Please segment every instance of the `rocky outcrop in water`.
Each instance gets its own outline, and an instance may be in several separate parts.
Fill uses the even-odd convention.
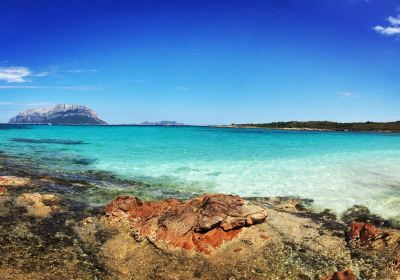
[[[82,105],[72,105],[60,104],[51,109],[31,109],[20,113],[16,116],[10,119],[9,124],[47,124],[70,125],[105,125],[106,123],[98,117],[94,111],[87,107]]]

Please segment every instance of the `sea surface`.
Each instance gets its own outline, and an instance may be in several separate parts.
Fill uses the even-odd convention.
[[[25,168],[35,168],[36,171],[74,176],[81,174],[105,172],[125,181],[119,185],[115,180],[101,187],[151,198],[171,194],[181,196],[210,192],[236,194],[247,197],[262,196],[296,196],[314,200],[313,207],[320,209],[331,208],[339,213],[354,205],[365,205],[373,212],[387,218],[400,218],[400,134],[388,133],[366,133],[311,131],[293,131],[200,127],[115,126],[0,126],[0,152],[30,164]],[[138,185],[143,185],[138,193]]]

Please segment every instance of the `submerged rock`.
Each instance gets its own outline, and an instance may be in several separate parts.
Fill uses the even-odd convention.
[[[18,177],[14,176],[0,176],[0,187],[6,188],[7,187],[18,187],[27,186],[32,183],[33,180],[29,178]]]
[[[195,249],[200,252],[209,253],[220,246],[225,242],[229,241],[237,237],[243,227],[249,226],[263,222],[267,216],[266,210],[256,205],[251,204],[238,196],[220,195],[205,195],[183,202],[173,199],[161,201],[156,201],[144,202],[135,197],[120,197],[115,200],[106,206],[106,213],[112,219],[126,218],[141,237],[146,238],[153,242],[171,247],[182,248],[188,250]]]
[[[52,212],[58,209],[58,208],[55,204],[60,200],[56,195],[50,194],[30,193],[26,193],[16,198],[16,206],[24,207],[27,211],[27,214],[31,216],[39,217],[43,218],[48,216]]]
[[[28,184],[32,184],[32,180],[28,178],[24,178],[13,176],[0,176],[0,196],[7,194],[8,190],[6,190],[10,187],[24,187],[30,185]]]

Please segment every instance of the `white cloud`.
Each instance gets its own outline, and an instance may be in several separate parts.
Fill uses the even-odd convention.
[[[391,25],[395,26],[399,26],[400,24],[400,16],[396,17],[398,18],[392,17],[391,16],[387,18],[387,19]]]
[[[377,32],[384,35],[390,36],[398,34],[400,34],[400,27],[391,27],[375,26],[374,29]]]
[[[179,90],[184,91],[188,91],[189,89],[190,88],[183,86],[178,87]]]
[[[391,16],[387,18],[388,23],[389,21],[389,26],[384,26],[378,25],[372,28],[378,33],[388,36],[399,35],[400,33],[400,16],[394,17]]]
[[[48,76],[53,73],[57,71],[57,69],[53,67],[49,69],[51,70],[36,73],[32,71],[29,68],[25,67],[19,66],[17,67],[0,67],[0,81],[3,81],[9,83],[20,83],[29,82],[31,81],[27,78],[34,77],[43,77]]]
[[[32,75],[32,73],[28,68],[24,67],[2,67],[4,68],[0,68],[0,81],[4,81],[8,83],[20,83],[27,82],[26,78]]]
[[[0,85],[0,89],[50,89],[69,90],[84,91],[97,90],[101,90],[104,88],[101,86],[33,86],[15,85]]]
[[[340,92],[340,95],[345,98],[349,98],[358,99],[359,97],[358,95],[351,92],[343,91],[344,92]]]

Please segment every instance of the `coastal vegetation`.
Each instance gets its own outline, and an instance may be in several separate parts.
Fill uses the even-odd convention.
[[[299,121],[291,121],[287,122],[278,122],[264,123],[236,124],[232,124],[233,127],[252,127],[259,128],[282,129],[287,129],[310,130],[322,130],[345,131],[377,131],[396,132],[400,132],[400,121],[392,122],[356,122],[346,123],[327,121],[307,121],[303,122]]]

